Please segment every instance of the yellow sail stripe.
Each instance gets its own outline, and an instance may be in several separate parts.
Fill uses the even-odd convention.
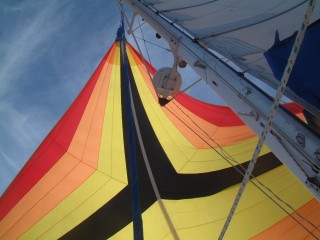
[[[127,176],[125,159],[124,152],[123,132],[122,123],[121,89],[120,62],[120,48],[119,43],[115,43],[117,44],[117,53],[113,65],[113,69],[109,87],[106,109],[104,116],[104,122],[102,138],[101,139],[100,150],[99,154],[100,158],[98,166],[98,170],[122,182],[127,183]]]

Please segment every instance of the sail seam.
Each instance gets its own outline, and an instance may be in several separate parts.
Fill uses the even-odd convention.
[[[183,9],[195,8],[201,6],[202,6],[213,3],[214,2],[219,1],[217,0],[212,0],[207,2],[196,4],[197,5],[188,6],[177,8],[167,9],[159,11],[159,13],[167,12],[172,11],[185,10]]]
[[[307,0],[304,1],[286,10],[279,13],[266,18],[262,19],[261,20],[250,24],[250,23],[246,25],[242,26],[240,26],[236,28],[225,30],[220,30],[220,32],[218,32],[208,35],[201,37],[202,40],[207,39],[211,37],[215,37],[222,34],[226,34],[230,32],[236,31],[249,27],[254,26],[261,23],[265,22],[280,16],[296,8],[301,6],[307,2]]]

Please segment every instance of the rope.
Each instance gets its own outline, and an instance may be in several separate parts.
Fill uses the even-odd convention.
[[[155,46],[160,48],[169,52],[172,52],[170,49],[166,48],[154,43],[144,39],[137,36],[135,37],[138,39],[143,40],[148,43]]]
[[[139,25],[139,26],[132,30],[132,32],[136,31],[139,27],[140,29],[142,25],[143,26],[146,22],[143,22],[143,23]]]
[[[309,23],[314,7],[316,3],[316,0],[310,0],[309,5],[305,14],[303,23],[299,30],[294,44],[286,67],[283,74],[279,88],[278,88],[276,96],[273,103],[263,131],[260,138],[255,151],[249,165],[239,190],[237,194],[231,209],[219,237],[219,240],[222,240],[228,228],[242,195],[245,188],[248,182],[262,147],[276,112],[287,83],[289,79],[290,74],[295,62],[298,53],[304,37],[305,32]]]
[[[139,26],[140,30],[144,43],[148,58],[150,64],[152,64],[151,61],[148,49],[146,43],[142,29],[139,18],[138,17]]]
[[[181,91],[177,94],[173,96],[170,100],[171,101],[175,99],[182,94],[192,87],[194,86],[202,80],[202,78],[201,78],[197,80],[193,83],[187,87],[183,90]]]

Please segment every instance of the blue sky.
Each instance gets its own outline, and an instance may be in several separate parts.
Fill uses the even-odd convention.
[[[44,0],[40,1],[28,0],[21,1],[15,0],[1,0],[0,5],[0,111],[0,195],[1,195],[37,147],[73,101],[113,42],[120,22],[120,16],[116,4],[116,0],[71,0],[67,1],[57,0]],[[147,44],[151,58],[151,62],[156,68],[170,65],[172,61],[171,55],[166,51],[157,47]],[[212,91],[204,91],[205,87],[202,83],[202,87],[191,89],[192,95],[200,96],[205,100],[217,101],[217,97],[212,97]],[[145,24],[143,28],[145,38],[162,46],[167,47],[164,42],[155,38],[155,32]],[[182,73],[185,87],[198,78],[189,68]],[[145,55],[145,45],[140,41],[142,50]],[[135,33],[141,37],[140,30]],[[128,37],[129,41],[135,46],[134,42]]]

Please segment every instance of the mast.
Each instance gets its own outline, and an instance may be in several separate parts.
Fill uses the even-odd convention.
[[[193,69],[222,98],[257,135],[260,135],[266,122],[273,99],[268,96],[249,81],[243,74],[238,72],[224,62],[201,42],[191,36],[178,26],[164,17],[149,6],[135,0],[124,0],[132,9],[135,14],[139,14],[143,18],[167,41],[175,53],[188,63]],[[319,185],[320,187],[318,174],[319,170],[320,154],[319,137],[308,128],[305,124],[280,106],[278,110],[265,141],[268,146],[277,157],[287,166],[318,200],[320,200]]]

